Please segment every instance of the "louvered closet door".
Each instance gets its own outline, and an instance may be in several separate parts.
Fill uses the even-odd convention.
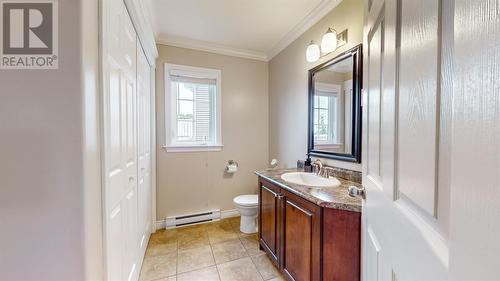
[[[151,209],[151,173],[152,160],[151,149],[151,91],[150,87],[151,79],[151,69],[140,44],[138,42],[137,49],[137,55],[138,63],[137,68],[138,114],[137,125],[138,123],[138,175],[139,179],[138,186],[139,224],[139,247],[142,255],[145,252],[152,226]]]
[[[104,181],[104,205],[105,219],[104,223],[105,241],[106,272],[108,280],[134,280],[138,278],[138,263],[137,222],[138,218],[137,183],[137,154],[136,99],[136,34],[125,7],[121,0],[103,0],[103,107],[104,169],[103,173]]]

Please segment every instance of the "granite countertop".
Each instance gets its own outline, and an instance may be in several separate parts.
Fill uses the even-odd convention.
[[[282,174],[290,172],[303,172],[303,170],[297,169],[267,169],[269,170],[257,171],[255,174],[301,197],[322,207],[331,208],[356,212],[361,212],[362,203],[361,199],[352,197],[348,195],[348,187],[353,185],[361,188],[361,184],[343,179],[344,178],[336,177],[342,184],[338,187],[326,187],[318,188],[302,185],[300,185],[284,181],[281,177]]]

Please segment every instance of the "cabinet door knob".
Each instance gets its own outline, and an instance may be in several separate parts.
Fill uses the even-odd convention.
[[[366,199],[366,192],[364,187],[360,188],[359,188],[355,186],[349,186],[348,190],[349,196],[354,197],[361,197],[362,199]]]

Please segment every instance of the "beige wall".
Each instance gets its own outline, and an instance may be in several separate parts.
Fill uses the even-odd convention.
[[[159,220],[169,216],[185,214],[215,209],[227,210],[234,209],[232,200],[236,195],[256,193],[257,178],[252,172],[266,167],[268,160],[268,123],[268,65],[264,62],[162,45],[158,45],[159,57],[157,61],[156,79],[157,117],[157,216]],[[169,63],[218,69],[222,71],[222,125],[223,151],[217,152],[166,153],[161,147],[165,142],[164,87],[164,63]],[[231,159],[239,162],[239,171],[231,177],[224,174],[226,163]]]
[[[59,70],[0,70],[0,156],[0,267],[0,280],[102,280],[101,227],[101,214],[100,209],[101,195],[99,169],[100,165],[98,146],[97,89],[98,59],[97,42],[97,0],[59,0]]]
[[[270,158],[276,158],[280,160],[282,166],[294,167],[298,159],[305,159],[307,151],[307,145],[308,83],[308,70],[321,63],[334,57],[338,54],[362,43],[363,19],[363,6],[361,0],[344,0],[326,16],[297,39],[269,62],[270,130]],[[332,26],[339,32],[348,29],[348,43],[334,52],[314,63],[308,63],[305,58],[305,50],[311,39],[319,43],[327,28]],[[361,165],[338,161],[329,160],[328,164],[351,169],[361,170]]]

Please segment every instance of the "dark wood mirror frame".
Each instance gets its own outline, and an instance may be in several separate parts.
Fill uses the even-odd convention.
[[[309,79],[308,83],[309,95],[308,104],[309,108],[308,117],[308,154],[311,156],[339,160],[344,161],[361,163],[361,148],[362,116],[361,100],[362,78],[362,47],[361,44],[321,64],[309,70]],[[351,154],[316,150],[314,148],[314,134],[313,130],[314,114],[314,95],[315,91],[314,86],[314,75],[318,72],[343,60],[351,56],[353,60],[353,87],[352,130],[352,149]]]

